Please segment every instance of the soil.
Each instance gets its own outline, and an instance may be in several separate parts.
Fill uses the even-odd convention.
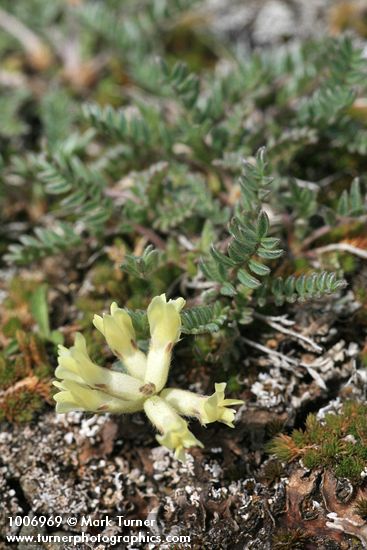
[[[1,503],[0,532],[28,535],[33,529],[14,527],[10,530],[8,516],[24,515],[61,515],[65,521],[69,516],[116,519],[119,514],[131,519],[152,520],[151,528],[144,529],[145,537],[179,535],[190,536],[190,545],[176,545],[175,548],[251,549],[294,548],[356,549],[365,547],[367,540],[364,526],[349,526],[348,519],[358,494],[345,503],[340,495],[340,484],[329,471],[307,471],[299,461],[284,465],[266,454],[263,447],[278,430],[303,426],[308,412],[317,411],[319,419],[327,412],[339,410],[345,398],[365,398],[367,389],[366,370],[356,368],[356,358],[361,348],[360,337],[353,334],[345,320],[353,317],[359,306],[350,290],[336,300],[331,298],[302,308],[295,306],[288,316],[296,321],[291,330],[310,339],[324,350],[319,354],[314,346],[286,334],[273,332],[259,340],[270,351],[266,353],[249,348],[240,366],[238,378],[245,388],[241,395],[246,402],[238,411],[235,430],[217,424],[205,429],[193,423],[193,432],[205,445],[205,449],[193,449],[185,465],[177,462],[169,451],[156,445],[152,429],[140,414],[122,417],[76,413],[57,415],[51,409],[27,425],[4,425],[0,438]],[[108,536],[119,534],[138,535],[137,528],[112,525],[92,529],[79,523],[71,528],[63,524],[63,534],[98,533]],[[150,545],[142,540],[138,543],[117,545],[116,548],[170,548],[169,545]],[[185,373],[172,369],[173,382],[178,386],[184,384]],[[62,548],[66,550],[76,546],[45,543],[26,548]],[[195,386],[196,390],[206,391],[210,385],[210,373],[205,373],[201,387]],[[61,529],[49,528],[43,533],[58,534]],[[299,363],[290,367],[287,358]],[[87,544],[79,548],[97,548]],[[102,543],[98,549],[111,547]],[[286,544],[285,538],[295,538]]]

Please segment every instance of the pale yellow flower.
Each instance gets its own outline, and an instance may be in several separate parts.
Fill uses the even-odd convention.
[[[171,405],[181,414],[198,418],[203,425],[217,421],[221,422],[232,428],[234,427],[233,421],[234,421],[236,410],[228,407],[235,405],[239,405],[243,404],[243,400],[229,399],[225,399],[225,393],[226,383],[215,383],[215,393],[210,396],[201,396],[189,391],[172,388],[168,388],[162,391],[160,395],[163,399]]]
[[[77,382],[69,380],[65,380],[61,382],[55,381],[52,383],[61,390],[54,397],[56,403],[56,413],[66,413],[72,411],[100,412],[121,413],[131,413],[143,410],[143,400],[129,401],[114,397],[102,391],[83,386]]]
[[[174,457],[184,462],[186,458],[185,449],[196,446],[203,447],[203,445],[189,430],[186,421],[164,400],[157,396],[153,396],[144,401],[144,409],[147,416],[161,434],[156,436],[157,441],[161,444],[174,451]]]
[[[203,425],[216,421],[222,422],[232,427],[236,411],[230,406],[243,404],[241,400],[225,399],[225,383],[215,384],[215,393],[210,396],[201,396],[188,391],[171,388],[163,390],[167,381],[173,347],[181,336],[181,318],[180,313],[186,302],[183,298],[167,301],[165,293],[151,300],[147,313],[151,336],[148,354],[145,354],[137,348],[135,331],[129,314],[114,302],[111,306],[110,314],[94,317],[94,325],[104,336],[111,349],[121,360],[128,374],[101,367],[92,361],[87,350],[85,338],[78,332],[75,337],[75,344],[69,349],[63,346],[59,346],[58,366],[54,374],[62,381],[55,381],[54,385],[60,390],[54,397],[58,414],[75,410],[79,411],[121,413],[132,413],[143,410],[160,433],[156,437],[159,443],[174,451],[175,457],[181,461],[185,460],[185,449],[195,446],[203,447],[202,443],[191,433],[186,422],[180,415],[197,417]]]
[[[115,371],[101,367],[92,362],[87,351],[85,339],[82,334],[77,333],[75,337],[75,345],[69,349],[59,345],[59,351],[58,366],[55,372],[56,377],[61,379],[78,383],[79,385],[106,392],[112,396],[127,400],[139,400],[146,396],[145,384],[142,381],[127,374]]]
[[[172,345],[176,343],[180,337],[181,327],[181,323],[180,312],[185,304],[185,300],[182,298],[178,298],[167,302],[165,293],[156,297],[155,296],[148,307],[147,312],[151,336],[151,346],[157,348],[164,347],[171,343]]]
[[[154,383],[157,392],[161,391],[167,381],[173,347],[179,339],[181,331],[181,319],[180,312],[185,304],[185,300],[182,298],[167,301],[165,294],[163,294],[154,298],[149,305],[147,312],[150,329],[151,338],[147,361],[146,371],[144,379],[146,383]]]
[[[146,357],[144,353],[138,349],[136,342],[136,336],[130,316],[126,311],[118,307],[116,302],[112,302],[110,309],[111,314],[104,314],[103,317],[95,315],[93,321],[94,326],[102,333],[112,351],[119,357],[130,374],[139,378],[144,379],[146,368]]]

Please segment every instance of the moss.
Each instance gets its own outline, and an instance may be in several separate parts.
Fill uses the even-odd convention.
[[[19,423],[23,423],[31,421],[35,413],[41,410],[44,405],[44,401],[43,397],[34,391],[28,389],[24,389],[8,394],[3,400],[1,404],[1,410],[0,421],[5,419],[11,422]]]
[[[367,345],[365,345],[360,354],[360,359],[363,366],[367,367]]]
[[[241,390],[241,385],[238,380],[238,377],[233,375],[228,379],[227,386],[229,392],[237,392]]]
[[[340,266],[344,274],[350,273],[353,273],[358,267],[358,261],[355,257],[350,254],[340,254],[339,256],[339,260]]]
[[[347,478],[357,484],[362,482],[361,474],[367,461],[367,404],[349,401],[344,404],[339,414],[327,414],[322,422],[318,420],[314,414],[308,416],[304,430],[294,430],[290,436],[282,434],[274,438],[269,446],[269,451],[274,454],[281,460],[288,462],[297,458],[301,458],[305,467],[311,469],[323,467],[331,468],[335,475],[340,478]]]
[[[273,438],[267,447],[268,452],[277,456],[278,459],[282,461],[289,462],[296,458],[299,454],[300,449],[294,441],[290,436],[284,434],[280,434]]]
[[[335,467],[335,473],[337,477],[351,479],[349,480],[357,482],[360,480],[360,476],[365,466],[365,462],[363,462],[361,458],[353,456],[346,456],[341,459],[339,463]]]
[[[266,434],[269,439],[274,437],[280,433],[281,433],[284,428],[284,419],[278,418],[274,417],[276,418],[271,419],[269,423],[267,424],[266,429]]]
[[[326,236],[318,240],[318,244],[322,245],[327,244],[338,242],[348,238],[348,239],[358,237],[364,234],[365,230],[364,224],[358,221],[353,222],[342,224],[336,227],[329,232],[328,232]]]
[[[277,460],[269,460],[264,466],[262,472],[262,476],[269,485],[280,479],[284,474],[284,470],[283,466],[281,462]]]
[[[16,370],[5,357],[0,357],[0,388],[5,389],[14,383],[18,378],[18,374]]]
[[[297,529],[286,531],[282,531],[278,533],[273,536],[273,544],[272,548],[275,550],[302,550],[306,547],[306,543],[310,543],[309,536],[301,529],[297,528]]]
[[[343,32],[351,29],[356,32],[362,37],[367,37],[367,22],[364,3],[349,1],[345,1],[343,2],[337,3],[330,9],[330,22],[334,32]],[[353,107],[349,108],[352,113],[354,112]],[[355,114],[359,114],[358,109]]]
[[[4,324],[2,328],[4,335],[10,338],[14,337],[16,333],[16,331],[22,328],[22,324],[19,318],[15,317],[12,317]]]
[[[36,377],[40,379],[40,380],[49,378],[49,377],[53,376],[53,370],[49,364],[42,363],[34,368],[34,373]]]
[[[75,300],[75,305],[77,309],[81,314],[81,316],[78,320],[81,329],[89,327],[93,319],[95,312],[99,311],[103,311],[105,305],[105,301],[101,299],[94,298],[89,296],[80,296]]]
[[[32,331],[32,327],[35,323],[32,313],[32,297],[40,285],[39,281],[34,279],[26,279],[16,275],[7,284],[8,295],[3,304],[2,318],[4,322],[0,329],[6,338],[5,350],[0,356],[0,390],[6,392],[1,396],[0,405],[2,411],[0,418],[15,421],[32,418],[34,409],[38,409],[43,402],[48,393],[42,383],[47,383],[54,372],[49,363],[44,342],[40,336]],[[41,385],[35,389],[34,380]],[[14,402],[18,399],[19,403]]]
[[[127,293],[126,284],[122,284],[123,272],[119,271],[110,263],[104,263],[96,266],[91,273],[91,280],[96,292],[101,295],[108,295],[116,301],[125,302]]]
[[[21,349],[21,353],[8,357],[4,355],[0,356],[0,389],[4,390],[32,373],[32,366],[31,359],[28,353]]]
[[[24,330],[16,330],[16,336],[17,350],[9,356],[0,355],[0,388],[4,393],[0,399],[0,421],[5,419],[11,422],[29,422],[33,417],[35,412],[40,410],[49,399],[50,394],[49,383],[53,370],[48,362],[44,344],[35,334],[27,334]]]
[[[358,284],[354,285],[353,290],[356,296],[357,300],[363,304],[363,305],[367,305],[367,289],[364,287],[360,285],[363,284],[363,281],[358,281],[357,280]]]
[[[39,377],[41,378],[50,375],[51,371],[46,372],[48,360],[44,344],[38,336],[33,334],[27,334],[23,331],[17,331],[16,336],[20,353],[15,359],[15,365],[20,374],[19,378],[35,373],[35,369],[42,369],[39,371],[45,374]]]
[[[315,450],[311,450],[307,452],[306,452],[303,458],[303,463],[306,468],[311,469],[317,468],[320,464],[320,457],[319,453]]]
[[[367,520],[367,498],[359,498],[356,502],[354,510],[354,512],[362,518],[362,519]]]
[[[32,318],[30,305],[32,297],[41,284],[40,280],[33,279],[29,279],[19,276],[15,276],[10,280],[8,288],[8,295],[5,301],[5,307],[13,314],[10,319],[12,323],[17,324],[19,329],[19,324],[23,325],[32,323]]]

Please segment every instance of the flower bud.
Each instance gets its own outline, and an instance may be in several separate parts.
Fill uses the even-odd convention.
[[[104,314],[102,319],[100,315],[95,315],[93,321],[94,326],[102,333],[113,353],[119,357],[130,374],[139,378],[144,379],[146,367],[146,357],[144,353],[138,349],[136,342],[136,336],[130,316],[126,311],[118,307],[116,302],[112,302],[110,310],[111,314]]]
[[[210,396],[204,396],[198,395],[192,392],[173,388],[168,388],[162,391],[160,395],[163,399],[177,410],[181,414],[198,418],[203,425],[217,421],[221,422],[232,428],[234,427],[233,421],[237,410],[230,408],[226,408],[235,405],[239,405],[243,404],[243,400],[225,399],[224,394],[226,383],[215,383],[215,393]]]
[[[180,312],[185,304],[185,300],[181,298],[167,302],[165,294],[163,294],[154,298],[150,304],[147,311],[148,319],[150,327],[151,338],[147,361],[146,371],[144,380],[154,384],[158,393],[165,385],[167,380],[171,357],[173,347],[179,339],[181,331],[181,321]]]
[[[170,406],[167,402],[157,396],[152,396],[144,402],[144,409],[146,414],[151,421],[161,434],[156,436],[157,441],[161,444],[174,451],[174,457],[185,463],[186,454],[184,449],[196,446],[203,447],[203,445],[189,430],[186,421],[178,415],[174,408]]]

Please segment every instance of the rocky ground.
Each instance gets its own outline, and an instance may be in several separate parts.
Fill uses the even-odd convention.
[[[343,25],[353,27],[358,24],[362,26],[366,5],[365,1],[325,0],[249,0],[245,1],[237,0],[230,0],[226,2],[219,0],[207,0],[205,11],[210,17],[212,26],[216,32],[233,40],[240,46],[250,48],[279,46],[285,43],[322,36],[326,33],[338,33]]]
[[[335,303],[331,300],[293,312],[295,325],[285,328],[285,318],[261,320],[266,323],[279,323],[287,333],[276,331],[261,339],[262,350],[255,350],[250,339],[245,359],[241,363],[238,377],[247,389],[242,393],[245,403],[238,412],[235,431],[218,425],[205,429],[193,425],[193,431],[205,444],[205,450],[193,449],[185,465],[177,462],[168,450],[157,446],[152,429],[138,414],[130,417],[88,416],[78,413],[57,415],[51,410],[28,425],[4,425],[0,436],[1,532],[30,535],[32,528],[9,528],[8,517],[20,514],[36,515],[89,516],[94,519],[123,515],[128,518],[153,520],[151,529],[145,529],[146,536],[186,535],[191,537],[190,546],[184,544],[175,548],[254,549],[262,548],[349,549],[364,548],[367,543],[366,524],[353,514],[354,505],[364,492],[345,481],[337,480],[329,470],[306,470],[298,459],[287,465],[266,454],[264,445],[272,435],[285,428],[302,427],[309,411],[317,411],[320,419],[328,412],[338,412],[345,398],[365,398],[367,387],[366,370],[356,368],[356,359],[360,351],[360,335],[354,334],[347,320],[358,314],[360,305],[349,291]],[[44,529],[43,533],[79,534],[84,528],[91,534],[99,532],[107,536],[139,533],[132,528],[111,526],[95,529],[78,525]],[[116,548],[171,548],[167,546],[141,543],[116,545]],[[59,544],[44,543],[25,548],[60,548]],[[185,372],[172,373],[178,385],[184,383]],[[202,377],[202,391],[210,385],[210,372]],[[66,544],[61,547],[67,550],[76,546]],[[80,548],[98,548],[84,543]],[[111,547],[102,543],[98,549]],[[36,535],[41,528],[33,528]]]

